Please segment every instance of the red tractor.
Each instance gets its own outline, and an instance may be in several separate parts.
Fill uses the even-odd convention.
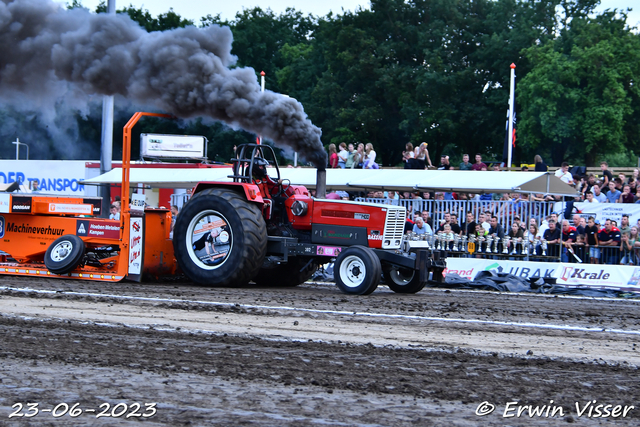
[[[313,198],[304,186],[292,185],[281,177],[273,149],[267,145],[247,144],[239,147],[237,156],[233,161],[233,182],[202,182],[195,187],[193,196],[184,206],[177,218],[173,236],[174,252],[179,266],[190,279],[200,284],[214,286],[238,286],[253,281],[259,284],[278,286],[295,286],[308,280],[320,265],[335,259],[334,274],[337,285],[344,293],[366,295],[375,290],[383,273],[389,287],[396,292],[415,293],[425,286],[430,270],[439,278],[445,266],[444,260],[435,259],[429,250],[421,249],[411,251],[402,239],[407,212],[404,207],[325,199],[326,171],[318,170],[317,195]]]

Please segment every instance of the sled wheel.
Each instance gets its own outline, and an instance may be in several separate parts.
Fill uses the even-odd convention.
[[[334,268],[334,275],[336,284],[341,291],[348,294],[363,295],[367,295],[373,292],[377,287],[379,283],[381,274],[381,264],[379,259],[373,250],[367,247],[361,246],[352,246],[342,251],[336,260]]]
[[[288,262],[280,264],[274,264],[266,262],[253,280],[260,286],[279,287],[292,287],[303,283],[310,279],[317,269],[318,265],[316,261],[298,257],[290,258]]]
[[[48,248],[45,254],[44,261],[48,270],[55,274],[65,274],[75,269],[81,262],[84,256],[85,246],[81,238],[75,235],[64,235],[55,240]]]
[[[258,205],[248,202],[238,193],[231,190],[216,188],[210,188],[196,194],[184,207],[178,216],[174,228],[173,241],[175,254],[180,268],[190,279],[199,284],[211,286],[240,286],[246,284],[255,276],[262,265],[266,254],[267,236],[265,223]]]
[[[383,272],[386,284],[391,290],[397,293],[416,293],[423,289],[427,282],[420,282],[419,277],[420,275],[418,271],[406,268],[402,268],[395,266],[388,266],[383,268]]]

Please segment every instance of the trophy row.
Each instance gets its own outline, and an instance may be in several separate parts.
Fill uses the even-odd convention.
[[[495,236],[484,236],[476,237],[474,234],[469,237],[466,235],[460,236],[454,233],[446,233],[440,232],[436,234],[417,234],[413,232],[409,234],[409,240],[414,241],[427,241],[430,250],[446,250],[456,252],[469,252],[468,247],[468,243],[474,243],[476,253],[491,253],[495,254],[499,253],[498,244],[502,241],[502,254],[511,255],[534,255],[538,253],[538,247],[542,247],[541,256],[547,256],[548,245],[546,240],[535,240],[532,242],[527,239],[506,237],[502,238]],[[516,250],[519,245],[520,251]]]

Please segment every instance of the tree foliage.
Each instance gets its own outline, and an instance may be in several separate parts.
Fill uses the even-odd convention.
[[[615,11],[594,14],[597,0],[371,0],[371,9],[317,17],[289,9],[280,14],[259,8],[245,9],[229,21],[207,13],[198,25],[229,25],[234,36],[232,53],[237,56],[237,66],[254,68],[257,79],[261,70],[266,72],[267,88],[299,99],[313,122],[323,129],[323,143],[372,142],[383,165],[397,165],[405,143],[428,142],[434,163],[442,153],[452,157],[454,165],[463,153],[481,152],[485,158],[501,158],[508,94],[510,63],[516,64],[518,121],[515,161],[529,163],[537,152],[554,164],[567,160],[589,166],[613,153],[640,153],[640,103],[637,84],[640,64],[639,36],[626,25],[626,14]],[[254,135],[205,121],[164,124],[149,120],[149,127],[166,131],[195,132],[209,137],[209,153],[222,159],[232,155],[232,145],[253,140]],[[154,18],[147,10],[129,5],[116,12],[127,14],[148,31],[161,31],[193,24],[171,10]],[[91,113],[78,119],[80,140],[95,139],[100,120]],[[72,0],[68,8],[82,7],[81,0]],[[0,121],[17,116],[11,112],[0,116]],[[95,12],[106,12],[104,1]]]

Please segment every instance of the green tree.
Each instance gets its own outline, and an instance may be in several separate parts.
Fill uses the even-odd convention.
[[[614,12],[606,12],[594,18],[579,16],[569,20],[558,38],[544,46],[533,46],[524,53],[535,66],[522,80],[518,87],[518,99],[522,106],[520,128],[524,136],[523,141],[530,152],[547,146],[554,164],[567,160],[589,165],[595,164],[598,157],[611,153],[627,152],[638,149],[638,88],[634,83],[640,75],[640,39],[625,26],[626,16],[618,17]]]

